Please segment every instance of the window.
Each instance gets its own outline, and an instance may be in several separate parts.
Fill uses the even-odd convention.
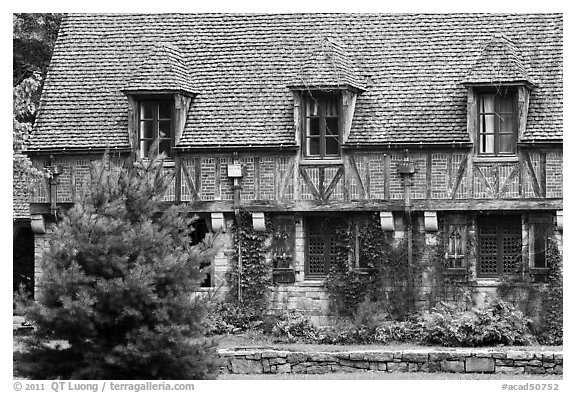
[[[514,274],[519,266],[522,256],[522,228],[520,216],[512,215],[505,216],[487,216],[479,217],[478,223],[479,229],[478,272],[478,277],[495,277],[508,274]]]
[[[147,157],[154,142],[157,138],[159,141],[156,153],[165,153],[167,157],[172,157],[173,135],[173,102],[166,100],[164,101],[140,101],[139,106],[139,128],[138,132],[139,142],[139,146],[142,157]]]
[[[340,136],[338,98],[326,96],[310,96],[305,100],[304,151],[304,156],[308,158],[340,158]]]
[[[478,111],[479,117],[478,122],[479,126],[478,135],[478,154],[483,155],[495,156],[500,155],[507,155],[515,153],[517,133],[516,128],[516,94],[508,90],[501,92],[481,93],[478,97]]]
[[[466,224],[448,224],[448,234],[446,254],[445,256],[447,260],[448,268],[457,269],[465,268],[466,241],[467,229]]]
[[[347,226],[345,220],[339,217],[308,217],[306,221],[306,266],[305,273],[307,277],[324,277],[329,273],[330,267],[336,263],[338,255],[339,230],[344,230]]]

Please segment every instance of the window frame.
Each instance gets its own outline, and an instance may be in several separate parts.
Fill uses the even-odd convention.
[[[311,234],[310,227],[312,220],[322,220],[321,226],[325,225],[330,220],[336,220],[341,221],[343,228],[348,226],[349,222],[346,218],[333,215],[314,215],[310,216],[304,217],[305,243],[305,251],[304,272],[305,279],[325,279],[329,273],[331,266],[330,256],[332,255],[330,252],[330,237],[334,234],[329,231],[323,231],[321,236],[323,240],[324,250],[324,273],[310,273],[310,260],[311,256],[310,249]]]
[[[479,157],[510,157],[516,155],[517,151],[518,135],[518,93],[517,88],[504,86],[498,89],[488,88],[481,88],[476,91],[477,102],[476,109],[476,120],[477,124],[476,129],[476,152]],[[481,111],[482,99],[483,96],[494,96],[494,107],[493,112]],[[482,132],[483,116],[494,116],[494,126],[493,133]],[[493,152],[482,152],[482,135],[493,135]],[[504,116],[511,117],[511,124],[512,132],[510,133],[501,131],[502,117]],[[511,151],[502,152],[501,148],[503,136],[511,136]],[[502,97],[510,99],[512,104],[512,112],[502,112],[501,108],[503,100]]]
[[[343,111],[342,104],[342,94],[339,92],[334,94],[326,93],[311,93],[303,95],[302,106],[302,157],[306,160],[316,160],[320,161],[329,160],[339,160],[342,156],[342,136],[343,132],[342,127],[342,115]],[[326,120],[330,118],[336,118],[336,122],[338,126],[337,134],[337,138],[333,138],[334,134],[330,135],[327,132]],[[319,131],[318,136],[312,135],[309,131],[309,124],[308,119],[314,117],[318,118],[318,123]],[[332,138],[337,140],[338,146],[336,154],[327,154],[326,147],[328,138]],[[316,137],[319,141],[319,154],[315,155],[310,154],[308,140],[315,139]],[[308,106],[311,100],[318,102],[318,116],[310,116],[308,113]],[[326,116],[328,102],[333,102],[337,111],[337,116]]]
[[[170,150],[166,154],[166,160],[171,161],[174,157],[173,150],[175,143],[175,103],[173,98],[163,97],[160,98],[154,97],[140,98],[137,102],[136,108],[137,110],[137,127],[136,131],[137,135],[137,143],[138,149],[142,158],[149,158],[149,150],[155,141],[159,140],[158,146],[156,152],[157,155],[161,152],[160,147],[162,141],[169,141]],[[170,137],[160,137],[159,133],[160,127],[160,122],[170,121],[170,127],[169,125]],[[152,122],[152,131],[153,137],[149,138],[143,137],[143,132],[142,125],[144,121]],[[142,106],[147,103],[153,103],[152,118],[142,118]],[[170,103],[170,118],[160,118],[160,103]],[[142,146],[143,140],[148,144],[148,148],[145,152]]]
[[[477,242],[477,274],[478,278],[496,278],[508,276],[515,274],[522,261],[523,256],[522,227],[522,216],[519,214],[511,214],[509,215],[486,215],[478,216],[477,223],[477,231],[478,235]],[[496,252],[497,260],[496,273],[487,273],[482,271],[482,263],[481,259],[484,254],[482,251],[482,240],[483,236],[482,229],[482,221],[487,221],[491,220],[498,223],[492,226],[496,228]],[[504,260],[505,254],[503,250],[504,246],[504,229],[503,224],[512,222],[513,219],[517,225],[516,229],[519,236],[518,241],[518,252],[517,256],[521,259],[517,261],[514,271],[510,272],[504,272]],[[490,235],[484,234],[485,238]]]

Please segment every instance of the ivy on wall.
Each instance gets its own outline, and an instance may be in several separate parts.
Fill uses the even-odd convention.
[[[252,312],[261,313],[267,306],[269,286],[271,285],[271,265],[265,258],[269,248],[267,241],[272,231],[272,224],[266,216],[266,231],[255,231],[252,226],[252,221],[250,212],[240,211],[240,223],[233,228],[233,252],[232,265],[228,272],[227,277],[229,290],[228,295],[230,301],[241,305]]]
[[[546,252],[546,256],[549,266],[549,284],[543,298],[543,307],[544,311],[543,320],[543,331],[540,338],[543,343],[551,345],[561,345],[563,342],[563,286],[562,257],[559,251],[558,246],[555,241],[550,240]]]

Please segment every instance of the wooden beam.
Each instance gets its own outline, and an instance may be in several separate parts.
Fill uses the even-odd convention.
[[[306,167],[300,167],[300,173],[304,179],[304,180],[310,191],[313,195],[316,200],[322,200],[321,196],[312,181],[305,168]]]
[[[182,163],[181,165],[181,169],[190,190],[192,199],[196,201],[199,200],[199,197],[195,182],[192,179],[188,170],[187,166]]]
[[[532,182],[534,193],[535,193],[537,197],[541,197],[541,193],[536,174],[529,155],[527,152],[524,152],[524,158],[527,165],[528,170],[528,174]]]
[[[546,198],[546,192],[547,194],[546,185],[546,153],[544,152],[540,152],[540,179],[541,179],[540,183],[541,197]]]
[[[340,167],[326,190],[326,191],[323,196],[324,201],[328,201],[328,200],[335,189],[339,181],[342,177],[344,175],[344,171],[343,167]]]
[[[513,179],[517,174],[519,171],[519,164],[515,165],[513,169],[507,177],[505,181],[502,186],[498,192],[497,197],[501,197],[501,195],[504,195],[508,190]]]
[[[353,155],[349,155],[348,158],[350,165],[350,169],[357,182],[360,193],[359,197],[361,198],[359,199],[365,199],[366,197],[366,191],[355,161]]]
[[[495,200],[483,199],[474,200],[468,199],[444,200],[411,200],[413,211],[436,211],[440,210],[451,211],[531,211],[544,211],[563,210],[563,200],[559,198],[552,199],[530,198],[500,199]],[[251,211],[282,212],[311,212],[374,211],[404,211],[404,200],[389,201],[381,200],[347,202],[339,201],[318,201],[288,201],[284,202],[272,201],[251,201],[242,203],[242,208]],[[189,211],[199,213],[222,212],[230,213],[234,212],[233,201],[197,201],[185,203]],[[49,214],[50,208],[50,203],[30,203],[30,214]],[[71,208],[73,203],[61,203],[57,206],[63,210]],[[173,202],[165,202],[167,207]]]
[[[292,180],[292,172],[294,168],[295,157],[291,157],[286,168],[286,172],[283,177],[281,182],[281,186],[280,190],[279,199],[282,200],[285,198],[286,189],[288,184],[288,182]]]
[[[174,158],[175,160],[175,165],[174,169],[175,173],[175,202],[179,203],[181,200],[181,177],[182,179],[181,170],[181,159],[180,157],[177,153]]]
[[[467,162],[468,158],[467,156],[464,156],[459,166],[454,183],[454,185],[451,191],[451,199],[455,199],[457,192],[457,190],[463,177]]]
[[[220,158],[218,157],[214,157],[215,163],[215,180],[214,199],[216,200],[220,200],[221,198],[221,191],[220,187],[221,183],[221,167]]]
[[[426,198],[430,199],[432,196],[432,153],[428,152],[426,156]]]
[[[260,158],[259,156],[255,156],[254,159],[254,198],[257,200],[261,199],[260,198],[260,172],[259,168]]]
[[[384,159],[384,199],[388,200],[389,198],[390,200],[390,156],[387,154],[385,154]]]
[[[494,189],[493,191],[492,186],[488,180],[480,169],[480,168],[477,164],[474,168],[479,175],[479,176],[483,181],[487,188],[488,189],[494,194]]]

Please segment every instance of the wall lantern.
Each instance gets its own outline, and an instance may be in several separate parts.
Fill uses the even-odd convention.
[[[34,233],[38,234],[42,234],[46,233],[45,221],[43,216],[41,215],[32,215],[31,218],[31,228],[33,232]]]
[[[215,232],[222,230],[224,232],[226,229],[225,225],[224,214],[220,212],[221,213],[211,213],[211,221],[212,231]]]
[[[558,210],[560,211],[556,211],[556,226],[559,231],[563,231],[563,210]]]
[[[438,225],[437,214],[436,212],[424,211],[424,216],[425,230],[429,232],[436,231],[438,231]]]
[[[397,166],[398,172],[402,175],[410,175],[415,173],[415,166],[413,162],[411,161],[402,161],[398,163],[398,168]]]
[[[386,212],[379,212],[380,216],[380,222],[383,230],[386,231],[395,231],[394,218],[392,212],[384,211]]]
[[[232,163],[234,164],[228,164],[227,167],[227,173],[228,177],[233,178],[241,178],[242,176],[242,168],[241,164],[237,163]]]
[[[263,212],[254,212],[250,214],[252,215],[253,229],[256,231],[265,231],[266,228],[265,223],[265,217]]]

